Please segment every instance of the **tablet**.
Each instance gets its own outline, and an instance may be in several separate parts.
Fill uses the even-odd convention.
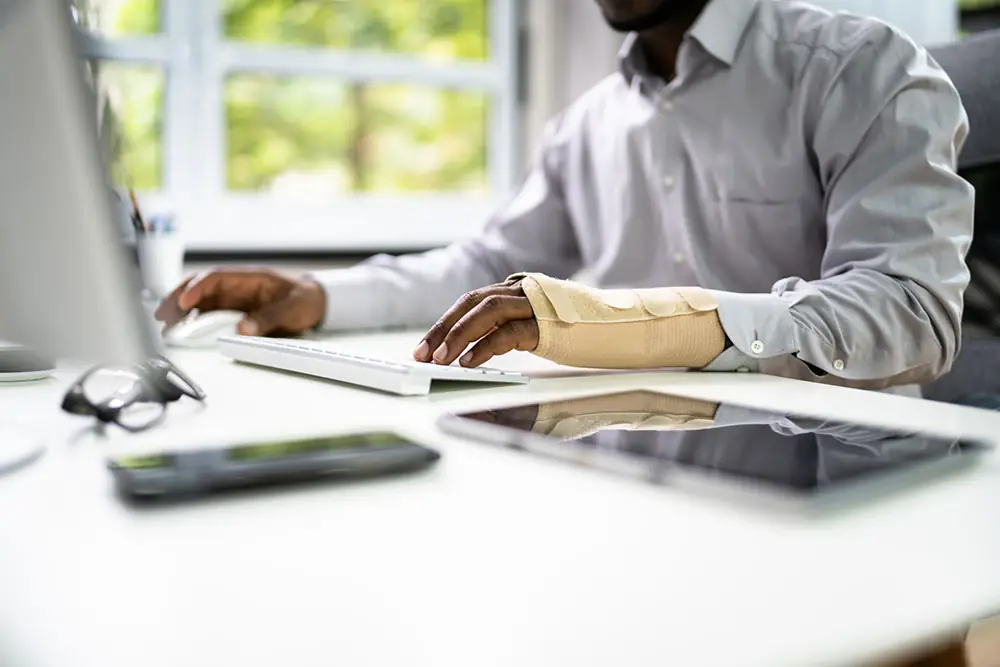
[[[439,425],[447,432],[657,484],[688,488],[742,498],[749,494],[757,498],[816,507],[862,499],[974,463],[990,447],[984,443],[947,438],[919,432],[890,431],[866,425],[757,410],[739,405],[721,404],[655,392],[639,391],[533,404],[442,417]]]

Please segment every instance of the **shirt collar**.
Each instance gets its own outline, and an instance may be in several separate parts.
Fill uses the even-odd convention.
[[[748,27],[756,6],[760,0],[711,0],[686,35],[695,40],[709,53],[727,66],[733,65],[742,37]],[[639,44],[637,34],[633,33],[628,35],[619,53],[619,66],[627,81],[631,82],[634,76],[646,72],[645,57]]]

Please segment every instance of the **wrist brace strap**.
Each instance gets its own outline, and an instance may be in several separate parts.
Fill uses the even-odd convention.
[[[724,349],[725,334],[716,312],[718,303],[708,291],[697,287],[600,290],[534,273],[510,277],[520,278],[523,291],[531,303],[539,328],[539,343],[534,354],[568,366],[595,368],[701,368],[717,357]]]

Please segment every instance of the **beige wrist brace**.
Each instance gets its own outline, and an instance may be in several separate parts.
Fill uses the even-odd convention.
[[[717,357],[724,350],[725,334],[716,311],[719,304],[708,291],[697,287],[609,290],[592,289],[576,283],[554,279],[542,274],[532,273],[520,276],[522,289],[531,303],[539,328],[539,343],[533,354],[569,366],[596,368],[701,368]]]
[[[603,429],[614,427],[630,430],[693,430],[713,427],[717,404],[700,400],[669,396],[652,392],[633,392],[606,396],[601,396],[550,403],[541,403],[532,432],[543,434],[562,439],[573,439],[582,437]]]

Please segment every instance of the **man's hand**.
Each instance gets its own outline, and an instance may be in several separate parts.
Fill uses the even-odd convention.
[[[239,325],[240,334],[257,336],[278,335],[295,335],[316,327],[323,321],[326,307],[325,293],[319,284],[309,280],[295,280],[268,269],[221,269],[204,272],[188,278],[161,302],[155,313],[157,319],[165,323],[165,328],[173,327],[192,311],[237,310],[248,314]]]
[[[491,286],[465,294],[427,333],[414,353],[415,360],[446,365],[451,364],[472,343],[479,342],[459,360],[463,367],[477,367],[496,355],[500,355],[516,349],[526,351],[535,350],[539,341],[539,330],[530,302],[516,281]]]

